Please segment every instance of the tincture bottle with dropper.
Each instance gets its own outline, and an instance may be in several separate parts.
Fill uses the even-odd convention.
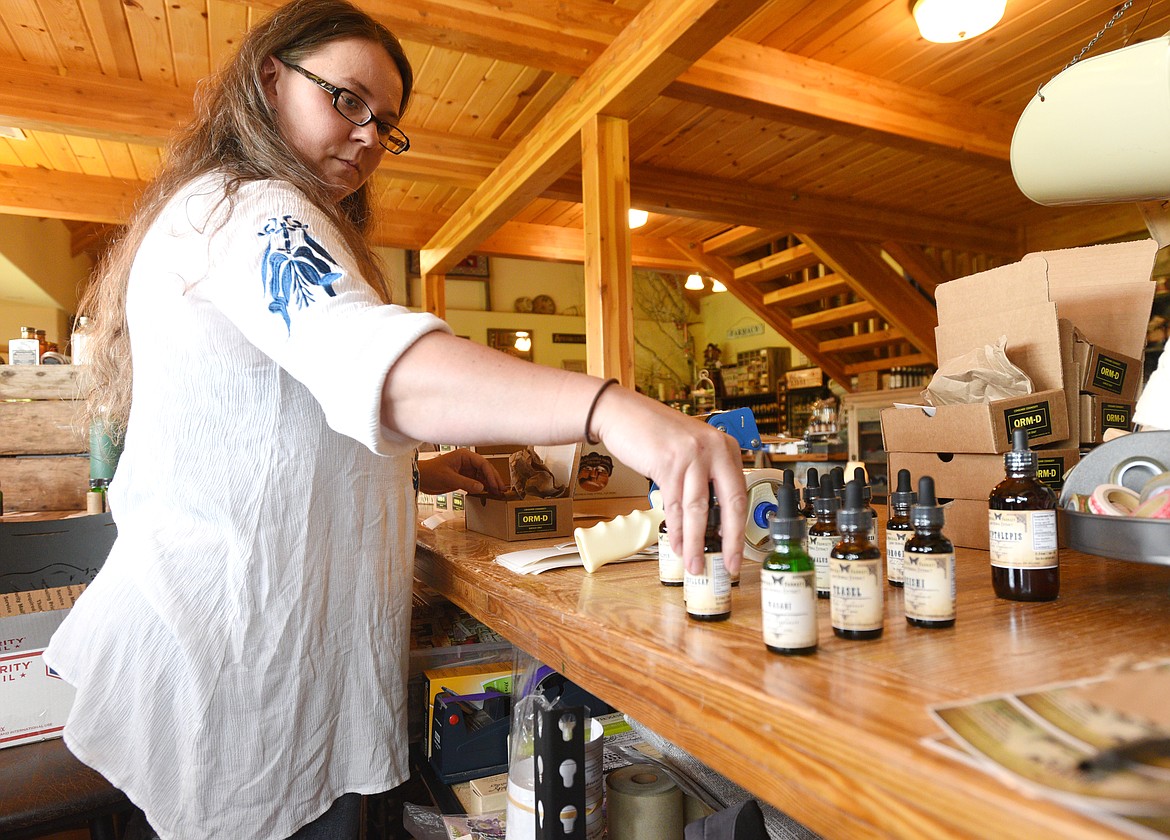
[[[817,646],[817,629],[815,571],[812,561],[802,546],[807,524],[797,511],[795,488],[784,484],[777,493],[777,511],[769,526],[774,548],[763,561],[760,578],[763,638],[768,650],[784,655],[801,655],[813,653]]]
[[[830,563],[831,602],[830,609],[832,627],[837,637],[850,640],[866,640],[880,638],[884,624],[884,589],[881,572],[881,551],[867,539],[870,513],[863,505],[862,487],[858,481],[850,481],[845,488],[845,503],[837,515],[837,524],[840,531],[840,540],[831,552]]]
[[[999,598],[1022,601],[1045,601],[1057,599],[1059,592],[1059,557],[1057,541],[1056,498],[1052,490],[1037,478],[1037,454],[1029,449],[1026,430],[1016,429],[1013,433],[1013,449],[1004,455],[1006,477],[991,492],[989,498],[989,546],[994,591]]]
[[[869,530],[867,536],[870,542],[877,546],[877,515],[876,511],[872,506],[872,491],[867,481],[866,471],[863,467],[859,466],[854,468],[854,479],[861,484],[863,496],[863,505],[871,514]]]
[[[690,618],[701,621],[719,621],[729,619],[731,612],[731,581],[723,562],[720,529],[720,510],[713,485],[709,485],[708,520],[704,538],[704,567],[700,574],[694,575],[687,571],[684,577],[684,597],[687,613]]]
[[[937,504],[933,478],[923,475],[919,480],[918,501],[911,509],[910,519],[915,533],[905,542],[904,603],[907,622],[913,626],[928,628],[945,628],[954,626],[956,613],[955,560],[954,545],[941,533],[945,518],[943,508]]]
[[[902,468],[898,471],[896,490],[890,494],[890,505],[891,515],[887,522],[885,531],[886,545],[886,572],[889,585],[896,587],[903,587],[904,546],[906,541],[914,532],[910,519],[910,509],[915,500],[915,495],[912,489],[910,471]]]
[[[813,501],[819,491],[820,481],[818,471],[814,466],[807,469],[805,485],[802,492],[802,497],[803,503],[800,512],[807,522],[811,522],[815,516],[815,512],[813,506]]]
[[[674,554],[671,548],[665,518],[659,527],[658,542],[658,556],[659,580],[662,585],[672,587],[682,587],[684,580],[684,570],[682,558]]]
[[[821,477],[819,492],[813,501],[814,505],[815,519],[813,523],[808,529],[808,552],[814,563],[817,594],[819,598],[830,598],[829,562],[831,553],[840,538],[836,520],[839,502],[834,492],[831,476],[827,474]]]

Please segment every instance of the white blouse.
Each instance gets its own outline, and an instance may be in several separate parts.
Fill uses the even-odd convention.
[[[331,223],[296,188],[278,180],[242,186],[229,215],[219,176],[201,178],[177,194],[148,232],[134,263],[127,297],[134,370],[132,409],[126,443],[109,495],[119,535],[106,563],[55,635],[44,658],[78,690],[64,736],[69,749],[130,796],[164,839],[281,840],[324,812],[343,792],[383,792],[407,779],[406,671],[415,530],[412,465],[414,444],[379,424],[383,379],[398,358],[420,335],[448,327],[434,316],[379,303]]]

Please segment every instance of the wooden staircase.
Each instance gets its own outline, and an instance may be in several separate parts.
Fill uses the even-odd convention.
[[[745,261],[723,272],[721,278],[730,291],[835,381],[851,391],[853,377],[866,372],[884,372],[900,367],[937,365],[934,332],[938,320],[932,296],[938,283],[990,267],[997,261],[987,256],[929,249],[903,243],[866,243],[842,237],[817,234],[784,236],[771,244],[768,255]]]

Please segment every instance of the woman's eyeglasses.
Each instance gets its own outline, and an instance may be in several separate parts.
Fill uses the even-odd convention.
[[[375,124],[380,145],[395,156],[409,150],[410,142],[407,136],[398,127],[377,119],[366,102],[350,90],[332,85],[306,69],[277,57],[285,66],[297,72],[308,79],[331,95],[333,108],[347,120],[357,126],[365,126],[371,122]]]

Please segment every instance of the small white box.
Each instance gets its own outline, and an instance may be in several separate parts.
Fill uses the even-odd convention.
[[[40,342],[35,339],[10,339],[8,343],[9,349],[9,365],[40,365]]]

